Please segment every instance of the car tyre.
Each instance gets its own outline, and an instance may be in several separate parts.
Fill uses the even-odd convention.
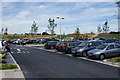
[[[85,50],[83,53],[84,58],[85,57],[87,57],[87,52]]]
[[[105,59],[105,55],[103,54],[102,53],[99,57],[100,61],[101,60]]]
[[[73,57],[77,57],[77,54],[72,54]]]

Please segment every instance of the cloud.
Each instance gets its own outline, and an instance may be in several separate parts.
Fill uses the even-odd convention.
[[[2,2],[114,2],[118,0],[23,0],[25,1],[21,0],[2,0]]]
[[[61,20],[61,24],[63,29],[62,28],[62,32],[69,33],[73,33],[78,24],[82,33],[91,32],[96,32],[96,28],[99,24],[103,24],[106,18],[107,19],[108,19],[110,27],[112,25],[111,29],[115,30],[117,29],[116,24],[118,23],[114,21],[116,17],[114,17],[114,11],[118,10],[117,9],[114,5],[116,4],[112,3],[102,3],[88,2],[90,3],[82,2],[79,3],[77,2],[40,2],[3,2],[3,27],[8,27],[9,31],[9,33],[16,33],[14,32],[22,33],[29,32],[33,21],[36,21],[38,26],[39,26],[39,32],[42,32],[47,30],[48,20],[50,18],[54,18],[59,27],[55,28],[55,32],[59,34],[60,20],[57,20],[56,17],[58,16],[66,18],[63,20]],[[112,27],[115,26],[114,28]]]

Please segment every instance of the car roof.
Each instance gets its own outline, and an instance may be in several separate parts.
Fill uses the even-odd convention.
[[[91,40],[89,41],[85,41],[88,42],[102,42],[102,40]]]
[[[113,45],[118,43],[104,43],[102,44],[110,45],[114,44]]]

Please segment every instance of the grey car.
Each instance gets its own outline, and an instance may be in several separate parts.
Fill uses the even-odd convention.
[[[103,44],[102,44],[97,47],[95,48],[97,49],[90,50],[88,53],[88,58],[95,58],[103,60],[104,59],[108,57],[120,56],[120,44],[114,43],[105,43]]]
[[[100,40],[90,40],[92,41],[87,41],[82,43],[76,47],[72,49],[73,56],[77,56],[77,55],[81,56],[85,56],[86,57],[87,56],[87,52],[90,50],[97,48],[95,47],[102,44],[102,41]]]

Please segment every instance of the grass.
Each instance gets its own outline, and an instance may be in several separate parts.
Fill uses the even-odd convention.
[[[113,58],[108,60],[107,61],[115,63],[118,62],[120,62],[120,57],[115,57],[117,58]]]
[[[118,41],[118,34],[100,34],[96,37],[95,38],[101,37],[110,38],[116,38]],[[120,39],[119,38],[119,40],[120,40]]]
[[[4,64],[0,63],[0,70],[4,70],[11,69],[18,69],[17,65],[8,64]]]

